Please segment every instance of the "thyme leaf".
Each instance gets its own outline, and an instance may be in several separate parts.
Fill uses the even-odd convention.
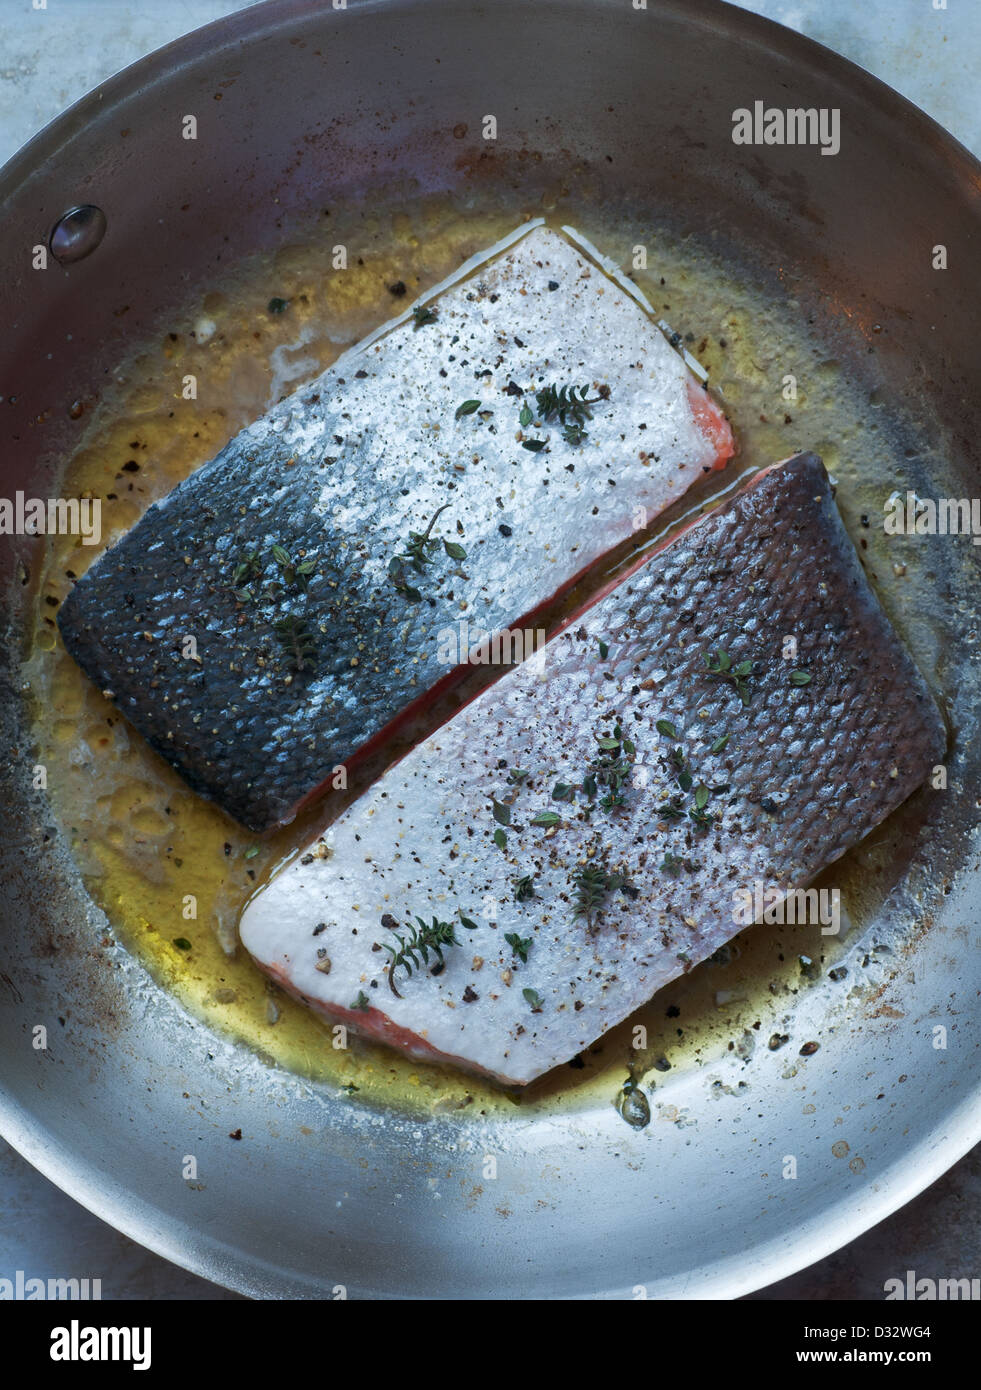
[[[527,963],[528,955],[529,950],[532,944],[532,938],[523,938],[516,933],[505,933],[505,940],[511,947],[514,953],[522,963]]]
[[[300,561],[294,561],[288,551],[280,544],[274,544],[271,549],[272,557],[280,570],[283,583],[289,586],[294,586],[304,590],[307,586],[311,575],[316,567],[316,561],[311,559]]]
[[[531,899],[535,897],[534,884],[534,875],[524,875],[517,878],[513,881],[515,901],[520,903]]]

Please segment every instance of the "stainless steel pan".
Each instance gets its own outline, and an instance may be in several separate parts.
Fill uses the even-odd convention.
[[[665,1081],[659,1095],[695,1122],[629,1130],[609,1104],[550,1118],[518,1109],[507,1120],[379,1114],[271,1067],[186,1015],[109,936],[28,777],[31,757],[17,666],[29,588],[15,562],[33,563],[29,541],[2,545],[7,611],[3,693],[2,959],[0,963],[0,1130],[61,1188],[138,1241],[206,1277],[257,1296],[323,1297],[342,1284],[352,1296],[489,1297],[628,1295],[639,1284],[652,1296],[736,1296],[811,1263],[908,1201],[980,1138],[977,1008],[980,981],[977,690],[949,658],[939,671],[955,736],[951,783],[909,853],[909,871],[866,941],[882,1007],[818,986],[800,997],[797,1037],[812,1028],[824,1045],[803,1065],[762,1049],[742,1090],[724,1054],[700,1071]],[[67,410],[217,264],[278,243],[291,219],[328,198],[365,192],[401,170],[427,187],[464,186],[487,172],[480,117],[503,114],[493,158],[517,188],[539,157],[556,177],[603,199],[644,196],[696,236],[716,235],[779,272],[797,301],[850,343],[856,371],[872,372],[885,407],[918,419],[935,447],[903,465],[938,496],[977,493],[976,441],[981,437],[981,355],[977,350],[980,168],[944,131],[866,74],[802,38],[711,0],[650,0],[643,12],[620,0],[355,0],[338,12],[318,0],[274,0],[190,35],[115,77],[34,139],[0,176],[5,273],[0,282],[3,492],[50,496],[72,430]],[[783,106],[840,107],[843,148],[833,159],[767,146],[733,159],[731,111],[758,98]],[[105,212],[105,237],[87,257],[36,272],[30,256],[68,209],[86,203]],[[950,604],[963,604],[964,644],[976,625],[976,585],[959,559],[949,575]],[[949,269],[924,274],[934,244],[948,246]],[[180,140],[183,114],[198,114],[199,140]],[[198,1156],[199,1184],[181,1179],[183,1154]],[[31,1048],[34,1025],[48,1026],[49,1050]],[[797,1180],[781,1177],[784,1155],[797,1157]],[[497,1156],[497,1179],[482,1178],[486,1154]],[[946,1049],[935,1047],[935,1025],[947,1027]]]

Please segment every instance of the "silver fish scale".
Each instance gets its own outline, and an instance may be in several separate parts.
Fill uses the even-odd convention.
[[[327,858],[289,865],[249,904],[241,924],[242,940],[260,963],[309,1004],[424,1055],[428,1050],[509,1082],[526,1083],[589,1045],[669,981],[737,934],[733,890],[800,888],[859,840],[917,788],[944,754],[946,734],[932,697],[873,595],[841,522],[821,460],[805,454],[759,476],[752,486],[647,562],[521,668],[505,677],[393,768],[325,833]],[[440,974],[396,972],[397,999],[388,985],[384,913],[403,925],[416,917],[455,922],[460,948],[449,948]],[[580,790],[572,803],[552,799],[556,783],[580,786],[597,758],[597,739],[618,727],[637,746],[622,807],[604,812]],[[577,914],[574,876],[589,863],[624,876],[588,918]],[[720,650],[753,666],[748,707],[728,682],[708,676],[705,655]],[[688,816],[699,784],[719,789],[706,804],[712,823],[703,831]],[[312,924],[325,919],[331,974],[316,973]],[[512,802],[503,850],[494,842],[493,800]],[[694,783],[683,792],[671,750],[682,748]],[[504,939],[508,932],[531,942],[524,964]],[[535,896],[516,902],[515,879],[532,876]],[[530,824],[549,810],[562,816],[555,829]],[[359,990],[371,1002],[371,1012],[348,1011]],[[664,816],[673,797],[686,814],[676,821]],[[786,636],[798,640],[792,662],[781,655]],[[516,788],[507,781],[513,768],[530,773]],[[808,672],[810,684],[792,685],[792,670]],[[658,719],[673,723],[677,738],[658,732]],[[707,750],[726,732],[730,742],[716,755]],[[473,932],[461,926],[461,914],[479,923]]]

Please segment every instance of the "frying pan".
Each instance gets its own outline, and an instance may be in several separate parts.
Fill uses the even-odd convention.
[[[816,1261],[908,1201],[981,1138],[976,1010],[980,990],[977,687],[949,650],[916,655],[942,693],[952,732],[949,792],[936,796],[879,915],[858,944],[880,1003],[817,984],[796,1003],[795,1034],[823,1040],[807,1063],[758,1048],[746,1088],[724,1054],[662,1083],[659,1095],[690,1121],[630,1130],[608,1103],[552,1115],[518,1107],[508,1116],[383,1114],[274,1067],[187,1014],[112,937],[111,925],[88,897],[42,794],[30,788],[31,736],[19,671],[38,541],[4,541],[3,790],[0,1130],[24,1156],[81,1203],[144,1245],[212,1280],[257,1297],[444,1297],[667,1297],[735,1297]],[[642,11],[621,0],[353,0],[341,11],[314,0],[275,0],[202,29],[125,70],[34,138],[0,176],[5,273],[0,284],[4,492],[53,497],[71,439],[70,402],[97,389],[128,349],[221,265],[281,242],[293,220],[330,198],[365,196],[392,176],[412,175],[421,190],[475,186],[490,170],[520,193],[536,167],[594,199],[644,198],[676,219],[678,234],[710,239],[773,269],[796,307],[836,340],[849,370],[869,376],[887,414],[914,421],[929,444],[902,460],[896,485],[959,498],[977,492],[976,442],[981,436],[981,355],[976,351],[979,165],[934,123],[865,73],[797,35],[712,0],[650,0]],[[758,99],[780,106],[841,108],[841,153],[763,145],[734,156],[731,112]],[[937,580],[970,643],[978,592],[970,542],[951,540],[931,552]],[[83,227],[79,258],[35,271],[30,259],[69,208],[98,206],[106,229]],[[480,137],[484,113],[500,114],[493,154]],[[924,269],[937,242],[947,246],[947,270]],[[198,140],[180,139],[184,114],[198,114]],[[200,1181],[184,1182],[180,1161],[194,1153]],[[48,1049],[31,1047],[35,1025],[48,1026]],[[486,1155],[497,1158],[497,1178],[482,1179]]]

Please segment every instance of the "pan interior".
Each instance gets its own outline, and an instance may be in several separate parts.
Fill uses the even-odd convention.
[[[506,196],[460,197],[379,188],[370,204],[334,205],[329,216],[292,229],[289,246],[236,267],[171,314],[166,329],[133,350],[91,413],[63,481],[64,494],[100,497],[104,524],[100,547],[66,535],[51,543],[38,588],[33,654],[25,669],[35,701],[35,731],[61,832],[70,842],[93,898],[152,975],[205,1021],[285,1068],[342,1090],[351,1103],[438,1111],[473,1106],[482,1114],[537,1113],[614,1101],[629,1074],[659,1104],[670,1104],[672,1073],[703,1065],[728,1049],[745,1058],[772,1038],[794,1056],[805,1043],[793,1019],[797,994],[831,983],[829,993],[861,1006],[878,984],[858,968],[839,975],[841,954],[864,941],[886,897],[907,877],[910,839],[929,812],[925,793],[824,875],[822,886],[840,889],[847,915],[842,936],[823,935],[820,922],[789,928],[760,925],[658,995],[646,1009],[519,1098],[456,1071],[416,1062],[365,1040],[336,1050],[329,1027],[268,982],[237,942],[236,922],[246,900],[276,866],[317,835],[366,785],[363,776],[269,840],[260,841],[188,790],[85,677],[64,650],[53,617],[72,580],[159,498],[285,391],[304,384],[402,304],[392,287],[423,291],[530,213],[531,207]],[[928,670],[935,671],[938,651],[954,648],[941,593],[922,560],[897,561],[881,523],[899,457],[926,445],[885,412],[872,384],[856,375],[844,335],[806,319],[800,301],[787,302],[777,278],[721,247],[657,222],[649,209],[601,209],[557,196],[544,209],[556,228],[571,221],[626,268],[645,258],[634,280],[703,364],[731,416],[740,449],[737,464],[611,557],[594,588],[700,504],[707,506],[753,471],[800,449],[815,448],[838,483],[838,503],[898,625]],[[171,386],[190,377],[206,386],[197,399],[180,399]],[[337,246],[357,248],[353,266],[336,270]],[[402,741],[405,748],[434,726],[429,714]],[[647,1036],[643,1048],[633,1046],[638,1024]]]

